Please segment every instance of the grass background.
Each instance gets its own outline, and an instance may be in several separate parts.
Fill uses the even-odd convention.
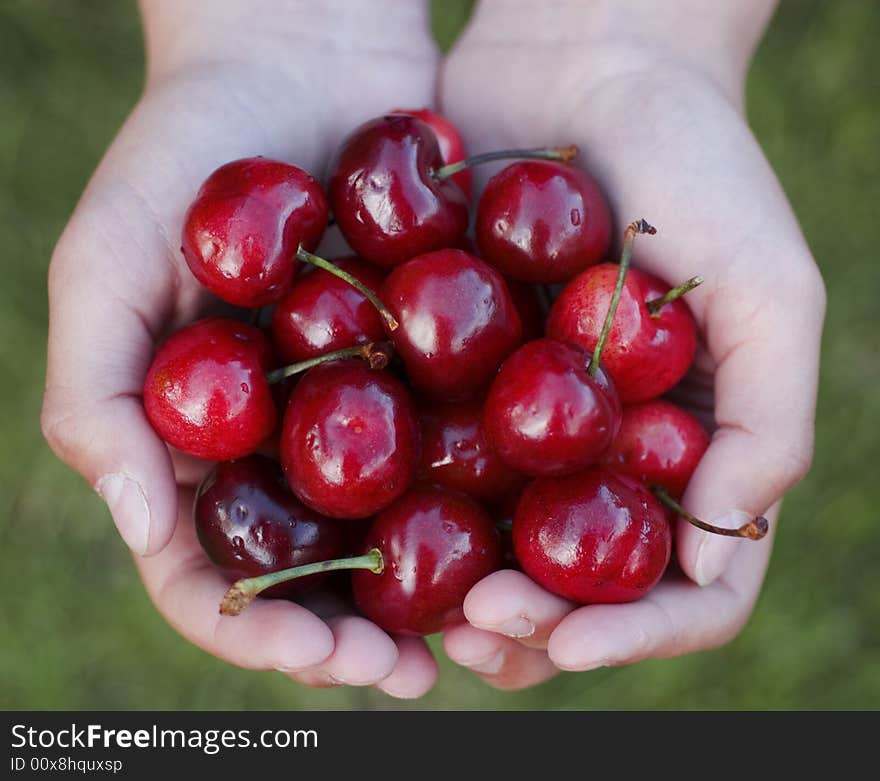
[[[402,704],[371,690],[309,690],[274,674],[242,672],[210,657],[177,636],[151,606],[102,503],[79,478],[50,455],[38,428],[47,323],[45,276],[51,250],[95,164],[138,95],[142,82],[142,46],[135,2],[0,0],[0,377],[0,707],[21,709],[480,708],[875,708],[880,706],[880,447],[880,272],[875,239],[880,191],[880,7],[874,0],[790,0],[782,5],[758,53],[749,79],[748,106],[753,127],[787,190],[827,281],[829,304],[824,346],[814,470],[787,501],[767,582],[749,626],[725,649],[620,669],[565,675],[522,693],[497,693],[441,657],[441,680],[423,701]],[[468,17],[469,1],[435,2],[434,21],[439,41],[447,46]]]

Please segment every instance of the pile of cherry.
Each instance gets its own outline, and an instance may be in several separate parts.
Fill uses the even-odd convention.
[[[208,176],[185,216],[182,251],[197,280],[225,302],[257,312],[250,322],[216,317],[195,322],[167,338],[155,356],[144,387],[145,410],[155,430],[171,447],[217,463],[198,490],[194,512],[199,539],[210,560],[233,582],[220,611],[237,615],[257,594],[290,599],[320,584],[330,570],[351,569],[350,592],[357,610],[391,633],[430,634],[461,618],[463,598],[476,582],[503,566],[519,567],[544,588],[580,603],[636,600],[657,583],[670,563],[673,521],[680,515],[710,531],[759,539],[767,530],[762,517],[736,530],[716,529],[689,515],[677,504],[709,441],[699,421],[661,396],[679,382],[691,364],[697,344],[696,324],[682,295],[701,281],[696,277],[675,288],[629,264],[635,235],[655,232],[643,219],[628,225],[619,263],[603,262],[611,240],[611,215],[600,189],[587,173],[571,164],[574,147],[490,153],[466,160],[456,128],[433,111],[392,112],[359,126],[344,142],[333,160],[326,193],[315,178],[297,166],[259,157],[230,162]],[[470,165],[504,157],[520,158],[490,180],[475,209],[475,244],[465,236],[470,220]],[[333,220],[356,255],[330,262],[312,253]],[[566,283],[551,305],[547,285]],[[258,327],[271,306],[271,328]]]

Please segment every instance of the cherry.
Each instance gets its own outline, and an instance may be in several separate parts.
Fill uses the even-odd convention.
[[[347,548],[349,524],[319,515],[299,502],[285,485],[280,466],[272,459],[259,455],[252,455],[241,459],[217,464],[199,486],[194,507],[194,520],[199,540],[208,557],[231,582],[343,555]],[[292,597],[318,585],[323,578],[319,574],[277,585],[264,592],[267,597]]]
[[[460,133],[453,123],[443,115],[430,109],[423,108],[414,110],[406,109],[394,109],[390,114],[403,114],[417,118],[427,125],[435,134],[443,163],[448,164],[464,160],[467,156],[465,145]],[[470,169],[466,169],[450,177],[460,188],[469,201],[472,195],[472,173]]]
[[[264,374],[270,367],[272,356],[270,345],[263,333],[253,326],[224,318],[209,318],[192,324],[172,335],[159,349],[147,374],[143,394],[146,414],[156,432],[168,443],[179,450],[204,459],[220,461],[238,458],[254,451],[273,430],[277,416],[272,394]]]
[[[592,377],[589,370],[591,360],[580,347],[548,339],[539,339],[525,344],[506,360],[491,386],[486,402],[483,420],[487,438],[501,459],[513,469],[534,476],[570,474],[594,463],[611,444],[620,426],[621,412],[616,393],[607,376],[600,367]]]
[[[671,290],[656,277],[638,269],[629,269],[620,297],[620,305],[603,354],[603,361],[617,388],[623,404],[631,404],[646,401],[665,393],[678,383],[691,365],[697,345],[696,324],[687,304],[679,298],[666,302],[652,313],[649,303],[662,299]],[[590,351],[595,347],[619,272],[617,264],[604,263],[588,269],[568,283],[551,307],[546,324],[547,335],[560,340],[575,343]],[[693,287],[693,280],[685,284]]]
[[[189,268],[200,282],[223,300],[241,307],[258,307],[276,302],[290,286],[298,266],[295,254],[300,245],[310,250],[315,248],[323,235],[328,219],[327,200],[317,180],[301,168],[274,160],[256,157],[233,161],[215,170],[203,184],[185,216],[181,248]]]
[[[679,498],[683,495],[690,479],[709,443],[708,434],[699,421],[680,407],[668,401],[658,399],[624,408],[620,430],[610,449],[602,458],[603,463],[638,478],[648,485],[662,485],[674,497]]]
[[[545,310],[537,290],[533,285],[508,278],[504,279],[521,320],[523,341],[529,341],[542,337],[544,330]]]
[[[527,487],[516,509],[512,530],[515,555],[527,575],[549,591],[580,603],[612,603],[633,601],[647,593],[661,578],[671,557],[671,532],[663,508],[649,491],[634,478],[602,467],[593,467],[586,471],[561,478],[538,478]]]
[[[509,292],[500,274],[478,258],[461,250],[445,249],[415,257],[393,270],[382,286],[381,297],[400,325],[391,335],[395,348],[405,364],[411,385],[429,397],[448,400],[459,400],[474,396],[487,386],[499,365],[521,341],[521,323]]]
[[[478,204],[475,231],[481,254],[491,264],[510,277],[532,283],[564,282],[602,259],[609,246],[611,234],[610,210],[598,185],[585,171],[574,166],[552,161],[526,160],[511,164],[489,180]]]
[[[423,405],[420,411],[422,439],[422,458],[418,476],[426,481],[459,491],[487,504],[499,504],[516,491],[524,480],[522,476],[512,471],[495,453],[489,445],[482,428],[482,402],[477,400],[460,402]]]
[[[299,276],[294,285],[276,305],[272,321],[272,338],[279,356],[286,361],[302,361],[333,350],[384,339],[383,321],[378,311],[363,293],[341,278],[317,267],[313,272]],[[333,262],[335,266],[351,275],[372,290],[378,290],[386,276],[383,271],[356,258],[347,258]]]
[[[339,360],[318,365],[302,377],[292,392],[284,418],[280,444],[281,461],[291,489],[306,505],[325,515],[338,518],[362,518],[376,513],[404,493],[412,482],[419,462],[419,429],[414,405],[406,386],[390,373],[372,370],[363,361]]]

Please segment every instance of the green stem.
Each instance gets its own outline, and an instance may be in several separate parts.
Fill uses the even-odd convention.
[[[338,570],[365,569],[380,575],[384,569],[384,560],[380,550],[373,548],[364,555],[307,564],[247,579],[240,580],[233,584],[224,596],[220,606],[220,614],[233,616],[240,614],[257,595],[270,587],[296,578]]]
[[[488,162],[515,158],[520,159],[540,159],[567,162],[573,159],[578,151],[576,146],[571,145],[564,147],[517,149],[496,151],[473,156],[457,162],[445,165],[437,169],[433,173],[434,178],[444,180],[470,167]]]
[[[770,525],[764,516],[758,516],[736,529],[718,527],[703,521],[690,513],[675,501],[662,486],[654,485],[649,489],[660,502],[695,526],[707,532],[725,536],[747,538],[753,540],[759,540],[767,534]]]
[[[646,307],[651,317],[658,317],[663,306],[679,298],[691,290],[703,283],[702,277],[695,276],[674,288],[670,290],[663,296],[646,302]]]
[[[274,370],[266,374],[267,381],[271,384],[278,383],[289,377],[306,371],[315,366],[329,361],[353,358],[361,358],[367,361],[371,369],[384,369],[390,360],[393,348],[390,342],[372,342],[367,344],[344,348]]]
[[[321,257],[309,252],[300,246],[297,251],[296,256],[300,261],[314,265],[343,280],[354,287],[360,292],[376,307],[391,332],[398,328],[398,322],[374,292],[364,285],[360,280]]]
[[[588,372],[594,378],[598,370],[600,358],[612,326],[617,307],[619,303],[626,274],[630,264],[635,236],[639,234],[647,234],[652,235],[656,233],[656,229],[644,220],[640,219],[629,224],[625,230],[618,275],[607,314],[596,345],[592,355]]]

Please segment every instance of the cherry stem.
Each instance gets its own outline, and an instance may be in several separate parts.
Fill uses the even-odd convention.
[[[733,529],[718,527],[701,520],[690,513],[675,501],[662,486],[654,485],[649,489],[660,502],[698,528],[704,531],[724,536],[747,538],[753,540],[759,540],[767,534],[769,527],[769,522],[764,516],[758,516],[737,528]]]
[[[384,560],[380,549],[374,548],[363,555],[311,563],[235,582],[225,594],[221,602],[219,612],[223,615],[235,616],[241,613],[259,593],[273,586],[301,577],[338,570],[365,569],[380,575],[384,570]]]
[[[388,364],[392,355],[393,349],[391,342],[372,342],[367,344],[337,350],[277,369],[267,373],[266,378],[268,383],[273,384],[280,382],[289,377],[307,370],[315,366],[329,361],[353,358],[361,358],[367,361],[371,369],[384,369]]]
[[[701,276],[695,276],[674,288],[670,290],[663,296],[646,302],[646,307],[651,317],[658,317],[662,308],[667,304],[679,298],[704,282]]]
[[[639,219],[629,224],[625,230],[618,275],[606,317],[590,361],[588,372],[591,377],[595,377],[598,370],[600,358],[611,329],[622,291],[626,274],[630,264],[635,236],[639,234],[646,234],[653,235],[657,230],[643,219]]]
[[[301,261],[312,264],[343,280],[354,287],[370,301],[380,313],[390,331],[398,329],[398,323],[392,314],[373,291],[366,286],[359,280],[347,272],[339,268],[327,260],[307,251],[300,245],[295,256]]]
[[[434,178],[444,180],[468,168],[484,163],[515,158],[520,159],[540,159],[567,162],[573,159],[578,154],[578,148],[574,145],[563,147],[535,148],[494,151],[473,156],[457,162],[448,164],[436,169],[433,173]]]

